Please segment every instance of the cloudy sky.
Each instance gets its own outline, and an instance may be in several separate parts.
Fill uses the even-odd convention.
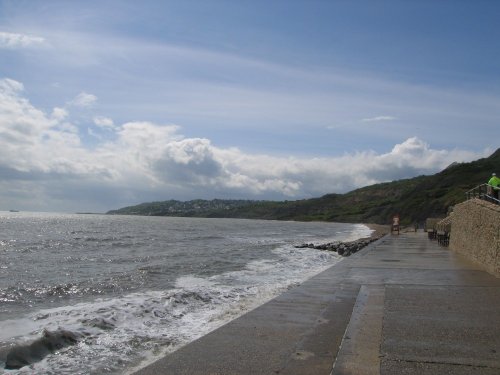
[[[434,173],[455,161],[469,161],[489,155],[500,146],[500,2],[492,0],[346,1],[283,0],[75,1],[0,0],[0,210],[14,209],[40,211],[103,211],[146,201],[195,198],[298,199],[344,192],[373,183]]]

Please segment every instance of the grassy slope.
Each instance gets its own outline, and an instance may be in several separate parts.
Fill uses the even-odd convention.
[[[342,222],[358,222],[384,224],[390,223],[392,216],[396,213],[400,214],[402,224],[407,224],[424,221],[428,217],[444,217],[449,207],[465,200],[465,192],[480,184],[487,182],[493,170],[500,174],[500,148],[488,158],[481,159],[470,163],[464,163],[451,166],[439,173],[429,176],[422,176],[364,187],[345,194],[329,194],[319,198],[295,201],[275,202],[258,201],[260,202],[241,201],[232,209],[212,209],[199,212],[187,211],[181,214],[177,213],[171,216],[235,217],[240,218],[287,220],[318,220]],[[115,213],[129,213],[133,211],[137,214],[170,215],[162,209],[162,202],[155,202],[127,208],[129,212],[119,210]]]
[[[469,163],[464,163],[451,166],[441,172],[431,176],[423,176],[374,185],[358,189],[345,194],[331,194],[318,198],[306,200],[289,202],[262,202],[256,205],[246,206],[230,212],[226,212],[224,216],[286,220],[322,220],[342,222],[360,222],[384,224],[391,222],[392,215],[399,212],[403,224],[409,224],[413,222],[422,222],[428,217],[444,217],[449,207],[463,201],[465,197],[465,192],[480,184],[487,182],[492,172],[500,167],[500,148],[492,156]],[[219,216],[216,212],[212,216]]]

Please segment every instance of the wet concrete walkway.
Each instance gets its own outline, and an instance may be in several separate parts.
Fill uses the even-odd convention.
[[[500,279],[488,274],[478,265],[428,239],[424,232],[387,236],[318,275],[260,307],[139,371],[139,375],[166,374],[311,374],[317,375],[412,374],[469,374],[500,375]]]

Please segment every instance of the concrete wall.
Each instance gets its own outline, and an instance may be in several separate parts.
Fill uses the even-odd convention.
[[[486,267],[487,271],[500,278],[500,206],[477,199],[473,199],[457,205],[456,205],[453,213],[452,226],[449,247]]]

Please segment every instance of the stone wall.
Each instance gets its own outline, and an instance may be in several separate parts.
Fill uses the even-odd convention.
[[[487,271],[500,278],[500,206],[478,199],[473,199],[457,205],[454,208],[450,241],[450,248],[481,264],[486,267]]]

